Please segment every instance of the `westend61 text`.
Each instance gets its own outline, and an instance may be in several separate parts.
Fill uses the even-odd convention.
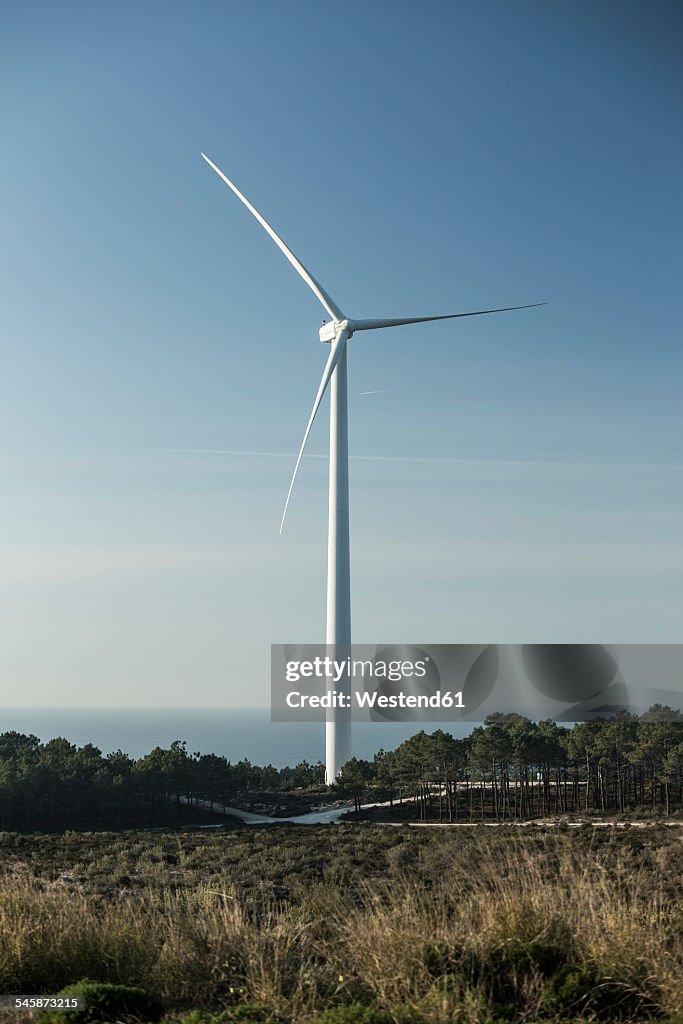
[[[287,706],[294,709],[313,708],[330,708],[351,709],[354,701],[359,708],[374,709],[405,708],[409,709],[430,708],[465,708],[461,692],[437,691],[430,695],[420,695],[399,693],[390,695],[374,692],[356,692],[350,694],[335,690],[329,690],[323,695],[310,695],[291,690],[286,697]]]

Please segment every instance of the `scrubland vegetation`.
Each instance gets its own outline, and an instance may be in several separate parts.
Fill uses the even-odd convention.
[[[0,992],[55,993],[67,986],[88,987],[89,1011],[59,1018],[41,1012],[39,1024],[111,1020],[199,1024],[525,1024],[529,1022],[683,1022],[683,830],[674,823],[683,803],[683,741],[680,715],[662,707],[639,719],[626,715],[567,728],[514,715],[492,717],[465,739],[424,731],[370,762],[353,759],[332,794],[321,785],[321,766],[305,764],[278,771],[211,755],[190,755],[181,741],[137,760],[95,749],[11,733],[0,736],[0,945]],[[296,809],[340,796],[355,800],[358,818],[363,801],[383,801],[384,826],[352,820],[335,826],[242,826],[211,813],[230,803]],[[568,821],[592,816],[649,819],[642,827],[568,828]],[[226,824],[173,830],[170,824],[188,815]],[[467,825],[472,828],[410,828],[402,822]],[[125,830],[142,822],[163,828]]]
[[[670,1020],[683,1010],[683,845],[678,828],[551,830],[542,826],[444,830],[377,827],[365,824],[316,827],[277,826],[205,832],[32,835],[3,834],[0,843],[0,992],[54,992],[85,977],[101,983],[140,987],[170,1020],[188,1018],[188,1023],[267,1021],[339,1024],[446,1023]]]

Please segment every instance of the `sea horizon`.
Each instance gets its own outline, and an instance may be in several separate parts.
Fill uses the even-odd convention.
[[[214,753],[225,757],[233,763],[245,759],[256,765],[272,764],[276,768],[292,766],[304,760],[314,763],[325,760],[325,731],[323,723],[270,722],[270,708],[185,707],[37,707],[1,706],[0,711],[0,733],[11,731],[36,735],[42,743],[61,736],[79,747],[91,742],[106,755],[118,749],[138,760],[157,746],[167,748],[175,740],[186,740],[188,753]],[[441,727],[458,737],[468,735],[476,723],[375,722],[353,724],[352,756],[371,760],[380,749],[393,749],[406,739],[423,729],[429,733]]]

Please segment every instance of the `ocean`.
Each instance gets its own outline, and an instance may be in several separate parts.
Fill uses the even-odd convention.
[[[0,733],[12,730],[37,736],[43,742],[56,737],[62,737],[79,746],[91,742],[105,754],[119,749],[136,759],[143,756],[156,746],[167,747],[176,739],[186,740],[188,752],[211,753],[225,756],[233,763],[245,758],[255,765],[271,764],[277,768],[294,765],[304,760],[312,763],[324,760],[324,725],[320,723],[271,723],[269,708],[32,708],[0,707]],[[441,727],[436,723],[406,723],[381,722],[353,724],[353,755],[370,760],[379,749],[392,749],[422,728],[429,732]],[[473,727],[471,723],[452,722],[442,726],[457,737],[467,735]]]

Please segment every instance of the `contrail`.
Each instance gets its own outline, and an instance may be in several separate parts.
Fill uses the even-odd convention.
[[[633,470],[679,470],[683,467],[682,463],[633,463],[613,461],[595,462],[591,461],[475,459],[455,458],[444,456],[394,456],[375,454],[349,454],[349,458],[354,461],[435,465],[530,468]],[[144,447],[140,448],[98,447],[93,449],[85,445],[88,450],[150,454],[208,455],[213,456],[274,458],[295,459],[296,452],[229,449],[199,448],[176,448]],[[304,458],[328,460],[328,453],[318,453],[306,452]]]
[[[361,395],[372,395],[386,392],[386,389],[374,389],[376,390],[371,390],[365,391],[358,393]]]

